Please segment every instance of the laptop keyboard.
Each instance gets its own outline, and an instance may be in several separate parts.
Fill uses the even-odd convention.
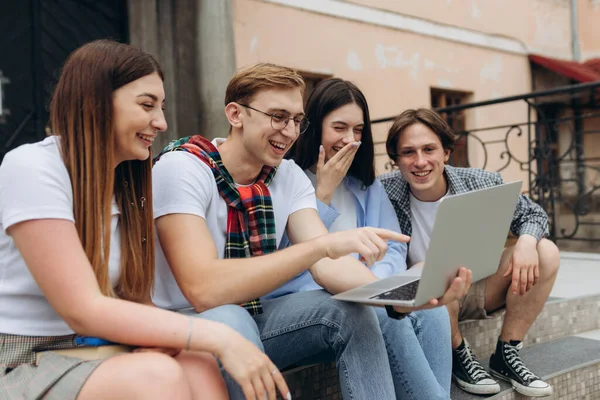
[[[405,301],[414,300],[420,281],[421,280],[416,280],[408,284],[400,286],[391,290],[386,291],[377,295],[370,297],[370,299],[393,300],[400,300]]]

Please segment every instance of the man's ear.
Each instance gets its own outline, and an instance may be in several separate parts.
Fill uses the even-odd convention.
[[[444,149],[444,162],[447,163],[451,154],[451,151],[448,149]]]
[[[243,124],[241,115],[242,113],[240,105],[234,102],[231,102],[226,105],[225,109],[225,113],[229,123],[232,127],[241,128]]]

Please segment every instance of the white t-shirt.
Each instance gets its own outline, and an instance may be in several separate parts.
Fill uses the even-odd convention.
[[[190,214],[199,216],[205,220],[210,231],[220,258],[224,257],[227,223],[227,205],[220,195],[212,173],[209,167],[194,155],[183,151],[165,153],[153,168],[153,198],[155,219],[168,214]],[[276,232],[276,242],[278,247],[285,231],[289,215],[299,210],[307,208],[317,209],[313,186],[302,170],[292,160],[283,160],[269,186],[274,212]],[[169,267],[159,242],[156,237],[156,285],[153,301],[160,307],[171,309],[179,309],[191,306],[180,290]],[[212,143],[217,146],[224,140],[215,138]]]
[[[73,196],[70,178],[60,154],[58,143],[60,139],[56,136],[50,136],[42,141],[21,146],[6,155],[0,167],[0,333],[34,336],[52,336],[72,334],[72,330],[51,307],[31,275],[20,253],[6,230],[11,226],[24,221],[39,219],[64,219],[74,222],[73,207]],[[119,211],[113,202],[111,225],[111,244],[109,267],[111,280],[114,286],[118,282],[120,271],[120,233],[118,229]]]
[[[342,181],[335,190],[330,203],[340,215],[335,220],[330,227],[329,232],[335,232],[357,228],[357,206],[355,197],[351,191],[347,187],[344,181]],[[315,188],[317,185],[317,175],[306,169],[306,174]]]
[[[411,218],[412,226],[412,231],[411,240],[408,253],[408,267],[425,260],[425,256],[429,245],[434,223],[439,206],[442,200],[445,196],[434,202],[423,202],[416,198],[410,193]]]

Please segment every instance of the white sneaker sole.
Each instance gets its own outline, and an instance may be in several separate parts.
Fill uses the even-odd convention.
[[[501,379],[511,384],[514,390],[521,394],[525,396],[532,397],[546,397],[552,395],[553,391],[552,386],[548,385],[547,387],[543,388],[533,388],[525,386],[512,379],[510,379],[492,370],[490,370],[491,375],[499,379]]]
[[[472,394],[494,394],[499,393],[501,389],[499,383],[493,384],[471,384],[464,381],[458,378],[453,374],[452,376],[456,383],[462,390]]]

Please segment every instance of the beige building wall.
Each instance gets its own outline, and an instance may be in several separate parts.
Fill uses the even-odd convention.
[[[437,38],[312,12],[256,0],[236,0],[234,4],[234,32],[238,67],[261,61],[283,64],[305,72],[328,74],[353,81],[363,90],[367,98],[373,119],[395,116],[407,108],[430,107],[430,87],[450,89],[472,93],[471,102],[529,92],[531,85],[527,56]],[[468,113],[467,128],[500,125],[527,119],[526,108],[521,103],[477,109]],[[490,145],[486,169],[498,169],[504,162],[500,157],[502,145]],[[477,141],[473,141],[470,155],[474,166],[484,166],[484,154]],[[375,128],[375,141],[384,141],[390,124],[377,124]],[[506,129],[484,133],[483,141],[499,140],[505,137]],[[377,159],[378,172],[384,172],[387,155]],[[518,151],[520,138],[511,134],[511,142]],[[517,174],[518,167],[514,165],[507,168],[507,173]],[[378,145],[377,152],[384,152],[384,145]]]
[[[443,24],[456,26],[479,32],[483,32],[494,35],[513,38],[523,43],[529,52],[550,55],[557,58],[570,59],[572,55],[570,24],[570,14],[571,0],[502,0],[498,1],[482,0],[400,0],[396,1],[384,0],[347,0],[353,3],[417,17]],[[590,3],[590,0],[579,0],[580,3],[585,2]]]
[[[578,0],[578,7],[579,30],[580,42],[580,47],[583,61],[593,58],[600,58],[600,0]]]
[[[536,53],[555,58],[572,59],[570,0],[393,0],[327,0],[311,1],[289,0],[234,0],[234,35],[237,67],[263,61],[274,62],[295,68],[302,72],[340,77],[355,82],[366,94],[373,120],[397,115],[407,108],[431,107],[430,88],[438,88],[470,93],[469,103],[530,92],[532,87],[528,53]],[[523,179],[527,183],[528,176],[519,163],[528,159],[528,129],[524,127],[511,129],[507,127],[474,133],[469,142],[469,154],[471,165],[491,170],[501,170],[505,180]],[[529,116],[526,102],[514,102],[509,104],[477,108],[467,112],[467,130],[526,122]],[[388,159],[383,145],[390,123],[376,125],[374,129],[376,148],[378,173],[384,172]],[[581,20],[591,24],[587,17]]]

